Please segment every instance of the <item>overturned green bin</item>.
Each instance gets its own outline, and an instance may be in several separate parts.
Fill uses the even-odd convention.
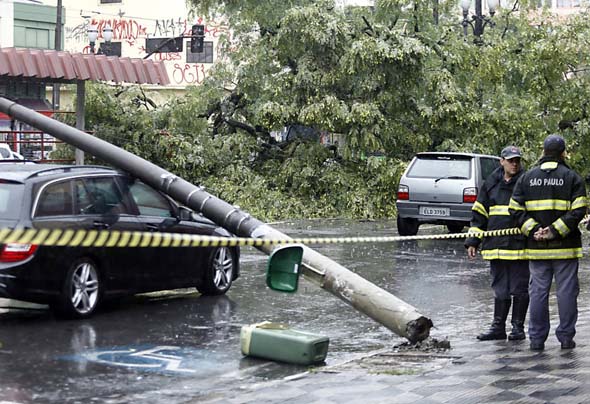
[[[302,365],[310,365],[324,362],[327,355],[329,343],[329,338],[306,332],[293,330],[283,324],[268,322],[266,321],[261,323],[243,326],[240,333],[241,349],[243,355]]]
[[[303,246],[294,244],[277,247],[270,254],[267,267],[266,282],[267,286],[273,290],[292,293],[297,291],[300,268],[303,255]]]

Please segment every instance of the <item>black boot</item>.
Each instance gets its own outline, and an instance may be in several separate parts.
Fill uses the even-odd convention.
[[[481,334],[477,336],[477,339],[482,341],[491,340],[503,340],[507,338],[505,327],[506,320],[510,309],[511,301],[510,299],[504,300],[498,299],[494,299],[494,316],[492,324],[488,331]]]
[[[524,325],[527,311],[529,304],[529,295],[521,295],[513,297],[512,317],[511,323],[512,325],[512,329],[508,337],[509,340],[524,340],[526,336],[524,329]]]

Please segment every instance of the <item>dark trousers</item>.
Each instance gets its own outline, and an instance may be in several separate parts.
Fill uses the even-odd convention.
[[[513,296],[520,296],[528,294],[529,278],[529,265],[527,260],[490,260],[490,273],[492,277],[492,282],[491,286],[494,292],[494,298],[501,300],[509,300]]]
[[[546,341],[550,328],[549,306],[548,300],[553,277],[555,275],[557,301],[560,323],[556,330],[557,339],[561,342],[573,339],[576,332],[575,327],[578,315],[577,302],[579,291],[578,270],[579,264],[577,259],[568,259],[564,260],[531,260],[529,264],[531,276],[529,287],[530,303],[529,337],[531,341]]]

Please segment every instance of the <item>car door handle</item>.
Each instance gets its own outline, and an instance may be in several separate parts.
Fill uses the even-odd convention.
[[[94,221],[93,223],[93,227],[96,229],[107,229],[111,226],[109,224],[102,222],[98,221]]]
[[[147,229],[151,231],[159,231],[160,229],[159,225],[157,224],[147,223],[149,224],[146,224]]]

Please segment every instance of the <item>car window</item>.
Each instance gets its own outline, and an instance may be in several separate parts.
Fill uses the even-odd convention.
[[[74,186],[75,208],[76,214],[84,214],[88,208],[92,205],[92,200],[89,194],[83,181],[82,180],[78,180],[74,182]]]
[[[116,183],[115,178],[111,177],[98,177],[96,178],[87,178],[75,181],[74,185],[76,198],[76,214],[115,214],[128,213],[121,193]]]
[[[17,219],[19,216],[19,211],[22,206],[24,184],[0,183],[0,218],[5,219]]]
[[[166,198],[157,191],[138,181],[136,181],[130,185],[130,192],[136,204],[141,215],[164,217],[173,217],[170,204]]]
[[[499,160],[490,158],[481,158],[481,174],[483,179],[485,180],[496,168],[500,166]]]
[[[10,150],[9,150],[5,148],[0,148],[0,157],[6,159],[10,159],[12,158]]]
[[[36,217],[53,216],[72,215],[73,211],[72,206],[71,181],[63,181],[57,183],[51,184],[44,188],[40,196],[35,215]]]
[[[430,156],[426,157],[417,157],[407,173],[407,177],[426,178],[458,177],[467,179],[471,178],[471,158],[457,158],[446,156]]]

